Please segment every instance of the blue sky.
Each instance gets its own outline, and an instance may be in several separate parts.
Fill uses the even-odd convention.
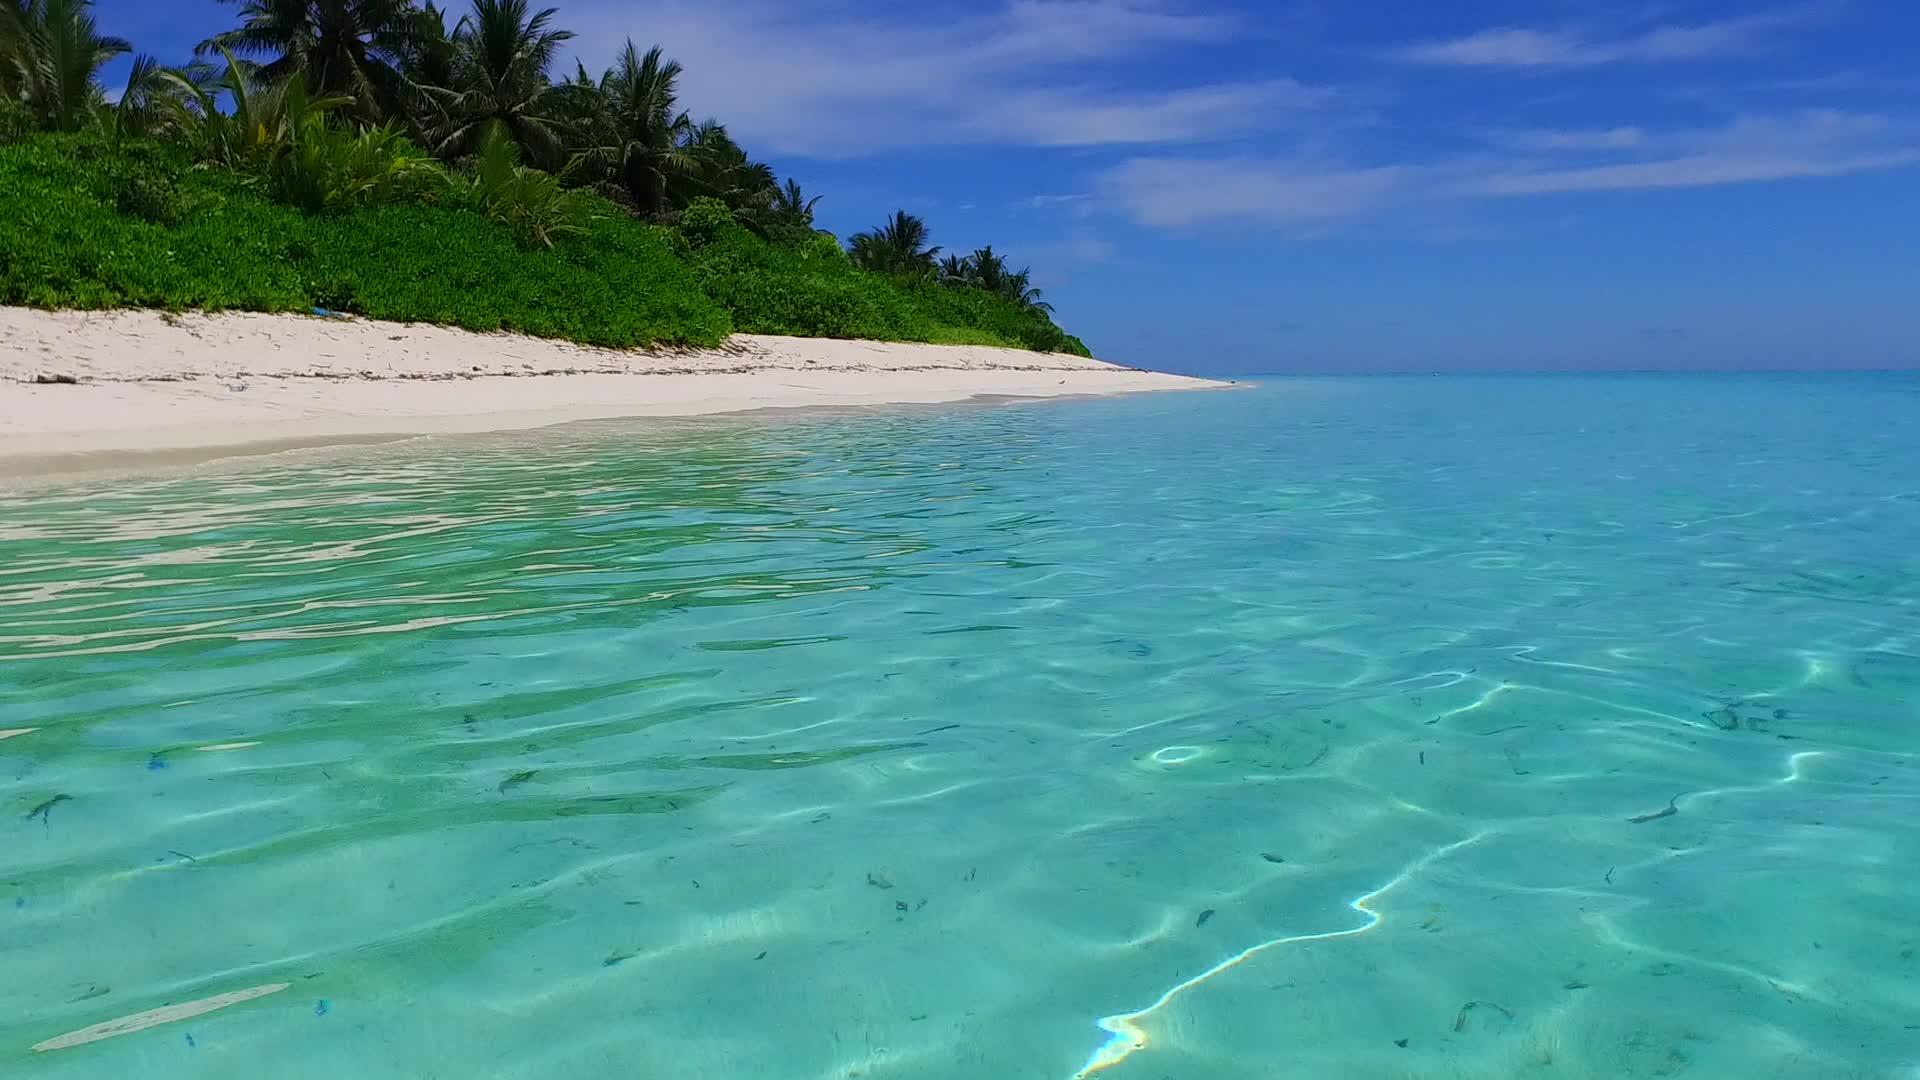
[[[558,5],[578,57],[597,71],[628,37],[663,46],[686,65],[685,105],[724,121],[750,150],[821,195],[820,224],[846,236],[902,206],[928,219],[936,242],[963,251],[987,242],[1032,266],[1065,323],[1105,358],[1208,371],[1920,367],[1920,5],[1908,0],[1283,0],[1205,4],[1168,0],[927,0],[900,4],[827,0],[576,0]],[[233,17],[220,3],[99,0],[102,27],[169,61]]]

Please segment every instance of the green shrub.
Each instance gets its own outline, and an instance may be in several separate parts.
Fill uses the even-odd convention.
[[[495,129],[490,133],[469,174],[450,174],[447,180],[449,203],[484,215],[507,227],[527,247],[552,248],[557,238],[582,234],[591,216],[592,196],[564,189],[558,176],[519,165],[516,148]]]
[[[34,135],[0,152],[0,303],[89,308],[132,306],[275,311],[325,307],[377,318],[519,332],[613,346],[651,343],[716,344],[734,331],[1013,346],[1084,353],[1084,347],[1042,316],[984,292],[903,281],[855,268],[831,236],[806,230],[771,244],[741,227],[723,206],[694,202],[672,230],[636,220],[596,195],[567,191],[564,209],[556,208],[545,174],[511,169],[450,179],[433,173],[429,187],[413,171],[419,153],[390,133],[353,136],[330,132],[309,144],[313,152],[270,182],[256,172],[194,165],[189,148],[95,135]],[[270,197],[275,183],[302,205],[327,213],[307,213]]]
[[[934,328],[904,295],[885,279],[856,269],[844,261],[830,261],[771,246],[729,221],[718,229],[713,239],[693,251],[691,258],[695,276],[706,293],[731,313],[736,328],[745,332],[850,338],[927,340]]]
[[[693,200],[677,217],[675,227],[689,250],[696,252],[720,240],[746,231],[736,223],[731,210],[720,200],[709,197],[701,197]]]
[[[302,310],[319,305],[385,319],[444,323],[478,330],[503,329],[623,347],[655,341],[716,344],[732,330],[727,317],[699,288],[660,231],[605,209],[582,233],[550,251],[525,251],[508,228],[468,211],[424,204],[366,206],[313,216],[274,202],[240,175],[226,170],[181,168],[173,184],[188,213],[169,225],[122,214],[117,207],[123,176],[144,183],[185,161],[179,156],[130,139],[120,148],[87,136],[41,136],[0,151],[0,257],[0,302],[56,307],[152,306],[174,308]]]
[[[610,346],[636,346],[658,341],[715,345],[732,330],[725,314],[703,294],[661,236],[629,218],[594,219],[581,235],[551,250],[525,250],[510,230],[480,215],[449,207],[403,205],[366,208],[311,220],[311,252],[300,259],[301,270],[317,305],[383,319],[449,324],[477,331],[508,330]]]
[[[773,224],[764,229],[765,238],[771,245],[797,250],[805,250],[818,254],[824,254],[830,248],[833,255],[841,259],[847,259],[846,252],[832,233],[814,229],[810,226],[799,224]]]
[[[329,123],[324,113],[311,113],[302,119],[286,152],[277,157],[270,169],[273,196],[310,213],[418,200],[445,182],[440,166],[390,124],[354,133]]]
[[[35,128],[32,115],[21,102],[6,93],[0,92],[0,145],[6,145],[24,139],[34,132]]]
[[[837,264],[851,265],[847,252],[832,233],[808,229],[807,236],[790,246],[804,258],[822,260]]]
[[[123,178],[117,185],[115,203],[116,208],[121,214],[151,223],[172,224],[180,220],[182,200],[175,185],[169,180],[134,176]]]
[[[724,205],[713,199],[696,199],[680,216],[677,228],[700,286],[731,314],[736,329],[745,332],[807,336],[929,341],[937,329],[889,279],[854,268],[830,237],[791,247],[769,244],[739,225]]]
[[[807,229],[802,236],[788,233],[780,243],[763,240],[739,225],[730,211],[716,199],[695,199],[678,217],[675,228],[680,254],[690,263],[703,290],[728,311],[741,332],[1022,347],[1044,351],[1086,351],[1040,312],[1026,309],[979,289],[947,288],[922,279],[897,277],[858,269],[831,234]]]
[[[1000,296],[978,288],[949,286],[930,282],[915,281],[907,286],[933,319],[943,324],[985,331],[1009,345],[1044,352],[1064,352],[1088,356],[1085,346],[1056,326],[1045,313],[1018,305]]]
[[[299,213],[266,203],[230,173],[183,170],[176,179],[168,172],[180,157],[145,145],[124,154],[95,136],[39,136],[0,150],[0,224],[0,302],[59,307],[145,306],[175,308],[282,310],[305,306],[297,276],[286,263],[286,239],[303,227]],[[144,197],[131,193],[138,187],[171,185],[182,207],[192,207],[171,225],[122,214],[119,203]]]
[[[167,225],[177,223],[185,216],[187,200],[181,191],[179,181],[186,171],[186,162],[182,156],[156,144],[136,143],[97,150],[95,159],[101,166],[100,180],[118,213],[146,222]]]

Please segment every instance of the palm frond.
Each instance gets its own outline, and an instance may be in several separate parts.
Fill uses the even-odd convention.
[[[409,78],[400,71],[423,27],[422,11],[407,0],[224,0],[239,7],[241,25],[203,40],[195,49],[201,55],[222,49],[241,55],[263,59],[261,76],[276,83],[299,72],[318,94],[352,94],[358,113],[370,124],[404,111],[409,98]]]

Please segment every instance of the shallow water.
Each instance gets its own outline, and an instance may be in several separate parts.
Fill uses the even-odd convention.
[[[41,1077],[521,1077],[830,1078],[1915,1077],[1920,1048],[1920,379],[1892,377],[1281,380],[1244,393],[665,425],[611,425],[325,453],[0,495],[0,1075]],[[250,989],[260,996],[108,1038],[92,1025]]]

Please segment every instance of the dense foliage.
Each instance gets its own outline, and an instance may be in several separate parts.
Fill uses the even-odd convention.
[[[609,211],[589,217],[581,232],[551,249],[526,247],[502,224],[458,207],[423,201],[358,206],[312,215],[269,198],[262,185],[231,171],[194,168],[178,146],[71,135],[43,136],[0,150],[0,187],[12,195],[0,203],[0,301],[51,307],[143,307],[304,311],[317,306],[386,319],[443,323],[479,330],[507,329],[610,345],[635,345],[655,341],[713,344],[733,328],[727,312],[706,296],[675,252],[669,232]]]
[[[548,70],[570,34],[524,0],[480,0],[450,28],[440,9],[408,0],[238,0],[240,25],[203,43],[194,62],[171,68],[139,55],[117,100],[109,105],[97,72],[131,46],[98,31],[87,0],[0,0],[0,256],[0,302],[56,307],[335,309],[374,317],[516,331],[604,344],[715,343],[731,331],[991,344],[1086,353],[1058,328],[1025,271],[1012,272],[990,248],[940,263],[924,222],[904,212],[842,246],[812,225],[817,198],[754,159],[715,121],[696,122],[678,101],[679,63],[629,42],[608,71],[552,81]]]

